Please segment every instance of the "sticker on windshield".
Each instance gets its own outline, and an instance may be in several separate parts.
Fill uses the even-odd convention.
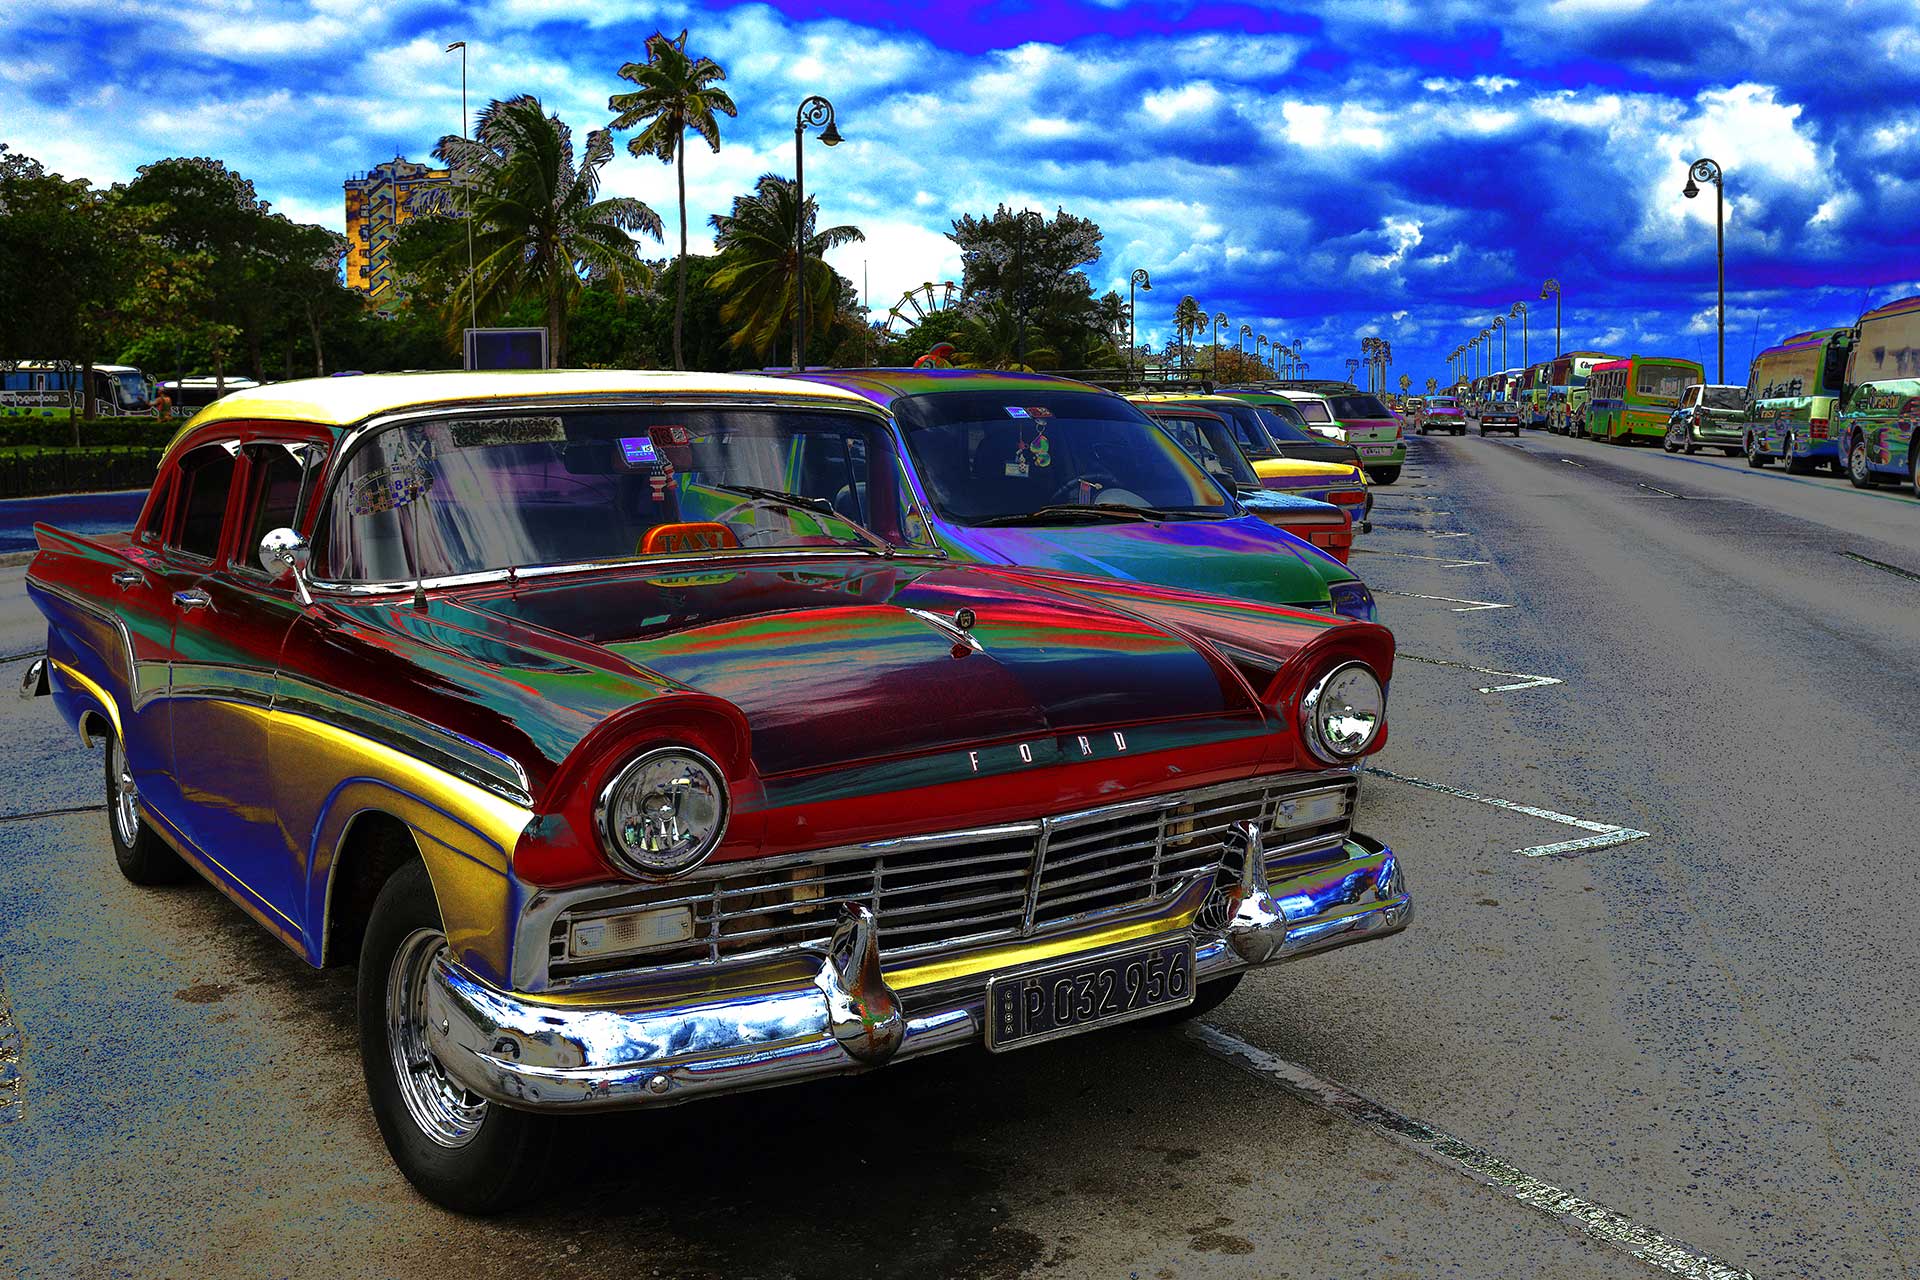
[[[449,438],[453,446],[459,448],[484,447],[547,443],[566,443],[566,431],[561,419],[553,416],[541,417],[528,416],[463,420],[449,425]]]
[[[658,459],[658,454],[652,440],[647,437],[622,437],[618,442],[621,449],[624,462],[631,467],[652,466]]]
[[[1009,406],[1005,408],[1009,416],[1018,419],[1025,419],[1031,416],[1028,410],[1020,407]]]
[[[433,474],[427,467],[403,463],[375,471],[355,481],[349,491],[348,508],[351,515],[358,517],[373,516],[409,505],[426,494],[433,485]]]
[[[1005,475],[1009,477],[1024,478],[1030,474],[1030,469],[1028,463],[1021,459],[1017,458],[1005,463]]]

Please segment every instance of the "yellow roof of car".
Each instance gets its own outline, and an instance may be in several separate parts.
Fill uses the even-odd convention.
[[[1360,467],[1347,463],[1324,462],[1278,457],[1251,460],[1255,473],[1263,478],[1276,477],[1298,478],[1323,477],[1354,480],[1358,483],[1365,484],[1365,473]]]
[[[755,375],[639,370],[562,370],[545,370],[366,374],[296,380],[230,393],[199,412],[183,430],[222,420],[258,419],[296,421],[344,427],[384,413],[438,404],[648,394],[720,395],[841,402],[851,407],[873,407],[868,399],[834,387]]]
[[[1132,402],[1239,402],[1236,397],[1215,393],[1187,392],[1130,393],[1127,397]]]

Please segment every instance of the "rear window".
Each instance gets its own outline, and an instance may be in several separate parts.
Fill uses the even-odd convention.
[[[1388,418],[1392,414],[1377,397],[1367,394],[1331,397],[1332,416],[1339,420]]]
[[[1310,400],[1293,401],[1294,407],[1301,413],[1303,421],[1309,423],[1325,423],[1334,421],[1325,402],[1316,399]]]

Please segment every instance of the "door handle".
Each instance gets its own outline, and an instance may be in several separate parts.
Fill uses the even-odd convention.
[[[189,610],[212,606],[212,599],[207,591],[197,588],[175,592],[172,598],[175,606],[183,610]]]
[[[111,581],[123,590],[144,584],[144,575],[136,569],[129,568],[112,574]]]

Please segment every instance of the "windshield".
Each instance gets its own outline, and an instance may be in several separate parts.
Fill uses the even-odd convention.
[[[1642,364],[1637,368],[1636,391],[1638,395],[1677,399],[1686,385],[1698,375],[1694,371],[1683,367],[1649,364]]]
[[[920,481],[937,513],[967,526],[1043,513],[1042,508],[1134,507],[1190,515],[1228,515],[1231,499],[1186,452],[1130,402],[1100,393],[1032,389],[1012,385],[995,391],[942,393],[901,399],[893,403]]]
[[[120,407],[130,408],[144,406],[147,402],[147,386],[144,376],[138,372],[129,370],[108,375],[109,382],[113,389],[115,400]]]
[[[1211,473],[1231,487],[1259,487],[1261,483],[1224,419],[1211,412],[1182,413],[1176,410],[1155,410],[1150,415],[1193,457]]]
[[[903,492],[897,458],[884,428],[863,415],[718,407],[698,409],[637,407],[427,420],[397,425],[370,437],[348,460],[322,527],[320,557],[333,581],[387,582],[650,555],[723,554],[793,548],[882,549],[861,526],[904,545],[926,545],[925,528]]]
[[[1390,412],[1378,398],[1369,394],[1360,394],[1331,397],[1333,418],[1344,421],[1354,419],[1378,419],[1391,417]]]
[[[1744,389],[1736,387],[1710,386],[1705,388],[1703,402],[1705,407],[1713,409],[1739,410],[1745,408],[1746,398]]]
[[[1305,423],[1330,423],[1333,419],[1325,402],[1317,399],[1294,401],[1293,405],[1300,413]]]
[[[1457,408],[1457,401],[1451,397],[1439,397],[1429,401],[1426,406],[1430,409],[1448,409]]]

